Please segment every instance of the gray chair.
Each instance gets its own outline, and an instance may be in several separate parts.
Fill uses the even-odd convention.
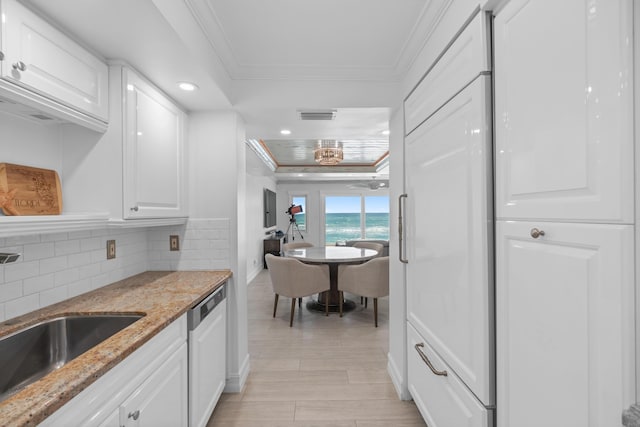
[[[287,243],[283,244],[283,251],[286,251],[298,248],[313,247],[313,244],[305,242],[290,242],[292,243]]]
[[[383,244],[375,242],[363,241],[360,241],[353,243],[352,247],[360,248],[376,250],[378,253],[378,257],[383,255],[383,251],[384,247]]]
[[[291,298],[290,328],[292,325],[295,309],[295,300],[307,296],[330,290],[330,277],[328,265],[318,265],[306,264],[294,258],[282,257],[275,256],[268,253],[265,257],[275,295],[273,316],[275,319],[278,301],[280,295]],[[325,316],[328,316],[329,296],[329,292],[326,292]]]
[[[388,240],[376,239],[358,239],[356,240],[349,240],[345,242],[346,247],[347,246],[354,246],[355,243],[362,242],[371,242],[378,243],[383,245],[383,249],[381,255],[382,256],[388,256],[389,254],[389,242]]]
[[[375,250],[379,253],[375,256],[378,257],[383,256],[384,249],[384,245],[381,243],[370,241],[356,241],[352,242],[351,246],[358,248],[362,248]],[[368,305],[368,298],[361,296],[361,305],[364,301],[365,309]]]
[[[343,312],[343,301],[344,297],[343,292],[349,292],[353,294],[368,297],[372,297],[374,302],[374,315],[375,327],[378,327],[378,297],[389,296],[389,256],[373,258],[363,264],[347,265],[338,265],[338,289],[340,292],[340,315],[342,318]]]

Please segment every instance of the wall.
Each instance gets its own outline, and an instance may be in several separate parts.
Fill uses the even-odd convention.
[[[59,140],[59,127],[55,125],[43,125],[38,121],[30,120],[0,112],[0,162],[12,163],[44,168],[60,171],[62,167],[62,152]]]
[[[0,239],[0,252],[18,252],[23,254],[16,263],[0,266],[0,319],[5,320],[100,287],[144,271],[148,268],[146,230],[137,228],[122,230],[101,228],[93,230],[65,233],[38,234]],[[72,125],[44,125],[39,121],[24,118],[0,112],[0,161],[46,168],[55,170],[59,173],[63,190],[63,210],[67,212],[80,204],[85,212],[92,202],[75,200],[72,182],[81,180],[75,178],[78,165],[89,156],[100,157],[105,169],[119,174],[118,162],[112,162],[104,151],[91,154],[96,147],[105,148],[109,145],[104,135]],[[85,186],[92,189],[91,195],[102,202],[92,203],[98,212],[107,212],[109,204],[106,187],[121,188],[116,177],[101,175],[98,169],[83,178]],[[117,257],[112,260],[106,260],[106,243],[107,239],[115,239]],[[100,181],[106,183],[104,188],[97,186]]]
[[[189,219],[186,225],[149,228],[148,233],[149,269],[163,271],[228,269],[230,264],[229,219]],[[169,239],[171,235],[179,235],[180,251],[169,251]]]
[[[277,210],[279,213],[277,217],[277,229],[286,232],[289,225],[289,217],[286,211],[290,205],[290,197],[293,195],[307,195],[307,203],[305,215],[307,226],[307,231],[295,232],[295,240],[300,240],[300,234],[305,241],[317,246],[324,245],[324,227],[321,214],[324,209],[324,204],[323,200],[325,195],[360,195],[358,194],[377,196],[386,195],[390,194],[387,189],[372,190],[360,187],[352,188],[350,185],[343,182],[338,183],[326,182],[306,182],[300,183],[290,182],[280,182],[277,187]],[[293,227],[288,234],[290,242],[293,232]]]
[[[189,206],[190,220],[228,221],[229,262],[227,267],[232,270],[233,276],[229,282],[227,305],[227,384],[225,390],[229,392],[239,392],[243,387],[249,372],[246,287],[247,283],[247,266],[245,246],[246,236],[246,159],[244,137],[244,123],[234,111],[224,111],[190,113],[188,132],[189,136]]]
[[[271,230],[275,230],[275,227],[263,228],[263,190],[266,188],[276,192],[276,184],[274,175],[255,154],[250,148],[247,152],[247,164],[246,221],[247,283],[250,283],[263,268],[263,241],[266,236]]]
[[[0,265],[0,322],[89,291],[142,272],[148,269],[146,229],[135,229],[117,230],[99,229],[65,233],[40,234],[0,239],[0,252],[17,252],[23,254],[16,263]],[[110,239],[116,239],[116,259],[106,260],[106,241]]]
[[[390,261],[389,327],[389,338],[388,371],[400,398],[406,400],[411,398],[409,394],[406,382],[407,375],[406,356],[406,301],[405,266],[399,261],[400,253],[400,244],[398,232],[391,232],[389,250]],[[400,195],[404,193],[404,178],[402,174],[404,162],[404,132],[402,108],[398,108],[392,115],[390,122],[390,164],[389,168],[393,177],[390,181],[390,226],[392,231],[398,230],[399,207],[398,202]],[[394,172],[401,171],[400,175]]]

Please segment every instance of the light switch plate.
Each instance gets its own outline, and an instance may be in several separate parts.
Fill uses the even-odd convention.
[[[114,240],[107,240],[107,246],[106,244],[107,254],[107,259],[114,259],[116,256],[116,241]]]

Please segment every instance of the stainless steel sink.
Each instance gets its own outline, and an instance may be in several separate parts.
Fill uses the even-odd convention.
[[[24,387],[36,381],[51,372],[63,366],[70,361],[113,335],[143,317],[142,315],[96,315],[86,316],[65,316],[52,319],[28,327],[5,337],[0,338],[0,401],[7,398]]]

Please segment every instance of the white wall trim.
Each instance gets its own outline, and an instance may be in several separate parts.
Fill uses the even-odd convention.
[[[395,389],[398,395],[399,399],[404,400],[412,400],[412,397],[404,380],[404,378],[399,369],[393,358],[391,353],[388,353],[388,358],[387,371],[390,376]]]
[[[247,284],[251,283],[258,275],[263,269],[262,266],[262,264],[260,264],[259,268],[257,268],[252,271],[248,271],[247,274]]]
[[[224,390],[225,393],[240,393],[243,389],[247,379],[250,372],[250,356],[247,354],[242,364],[238,373],[229,374],[226,380],[226,384]]]

